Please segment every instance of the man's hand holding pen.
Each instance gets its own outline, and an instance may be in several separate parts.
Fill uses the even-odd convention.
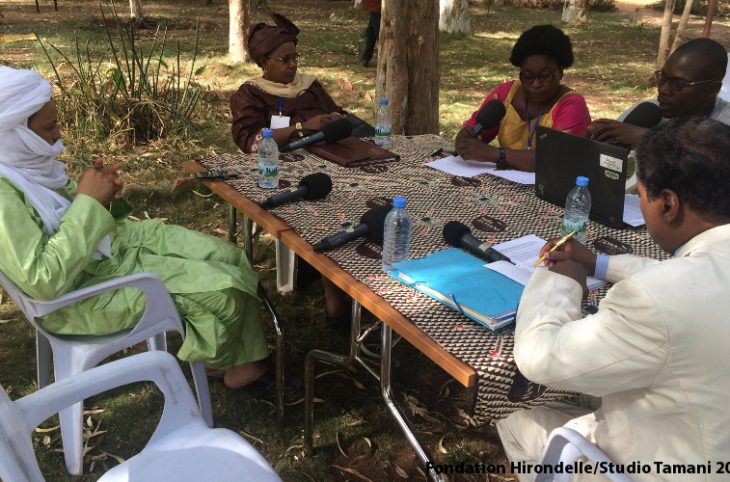
[[[545,258],[544,265],[551,271],[573,279],[583,286],[584,293],[587,292],[586,281],[587,275],[595,273],[596,263],[596,254],[591,251],[578,241],[571,239],[566,242],[553,251],[549,251],[559,242],[560,238],[554,238],[549,240],[543,247],[540,252],[540,256]]]

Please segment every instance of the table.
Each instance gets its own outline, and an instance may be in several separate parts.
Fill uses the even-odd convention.
[[[329,174],[333,181],[333,191],[325,200],[285,205],[272,209],[269,214],[292,228],[278,231],[279,240],[308,262],[383,321],[381,375],[383,394],[390,408],[389,384],[390,330],[394,330],[467,388],[478,383],[474,419],[483,424],[502,418],[518,408],[528,408],[570,395],[532,383],[520,375],[512,357],[513,333],[510,329],[492,332],[381,272],[379,258],[380,246],[365,240],[355,241],[325,254],[314,253],[310,246],[326,236],[358,222],[367,208],[389,202],[395,194],[405,195],[408,200],[408,210],[415,221],[410,256],[419,257],[446,247],[441,235],[443,224],[456,219],[471,227],[475,236],[489,243],[503,242],[529,233],[546,238],[558,235],[562,209],[535,197],[533,186],[522,186],[486,175],[470,179],[451,176],[424,166],[438,149],[448,152],[454,148],[451,141],[428,135],[411,138],[395,136],[391,149],[401,155],[401,162],[358,168],[342,168],[303,151],[283,155],[279,176],[286,182],[295,183],[304,175],[319,171]],[[644,229],[617,230],[591,222],[587,235],[588,242],[613,254],[628,252],[659,258],[663,255]],[[217,156],[199,162],[207,167],[237,168],[241,178],[227,183],[242,196],[258,202],[273,193],[255,187],[256,167],[254,155]],[[605,288],[590,292],[587,303],[595,304],[605,293]],[[239,203],[240,208],[248,214],[247,205]],[[408,425],[398,420],[405,432]],[[264,214],[251,211],[251,217]],[[411,441],[418,453],[421,447]],[[351,340],[358,336],[354,331]]]

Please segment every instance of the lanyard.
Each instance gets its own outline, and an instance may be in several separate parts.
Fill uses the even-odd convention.
[[[537,116],[535,120],[534,126],[531,126],[531,119],[529,114],[528,105],[528,101],[525,97],[525,115],[527,118],[527,128],[528,134],[527,145],[527,149],[531,151],[532,141],[533,135],[539,122],[540,118],[545,110],[546,106],[543,106],[539,111]]]
[[[284,105],[284,100],[282,97],[278,97],[277,99],[278,111],[281,118]]]

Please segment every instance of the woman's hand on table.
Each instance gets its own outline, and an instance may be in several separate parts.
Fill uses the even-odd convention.
[[[334,121],[345,116],[335,112],[334,113],[320,114],[313,117],[302,123],[302,127],[306,129],[321,130],[322,126]]]
[[[472,128],[467,126],[461,129],[455,140],[455,148],[457,153],[465,160],[472,160],[480,162],[496,162],[498,154],[497,149],[488,145],[482,141],[473,134]]]

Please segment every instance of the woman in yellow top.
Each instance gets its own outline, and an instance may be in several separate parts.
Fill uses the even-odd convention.
[[[573,54],[570,39],[559,29],[550,25],[538,25],[522,33],[513,47],[510,58],[512,64],[520,68],[519,79],[503,83],[488,93],[479,109],[472,114],[456,137],[456,151],[464,159],[496,163],[499,169],[535,170],[536,127],[540,125],[582,136],[591,120],[585,100],[582,96],[561,83],[564,70],[573,64]],[[475,135],[474,130],[478,113],[485,104],[495,98],[504,105],[506,113],[496,126],[488,126]],[[497,137],[500,147],[494,147],[487,144]]]

